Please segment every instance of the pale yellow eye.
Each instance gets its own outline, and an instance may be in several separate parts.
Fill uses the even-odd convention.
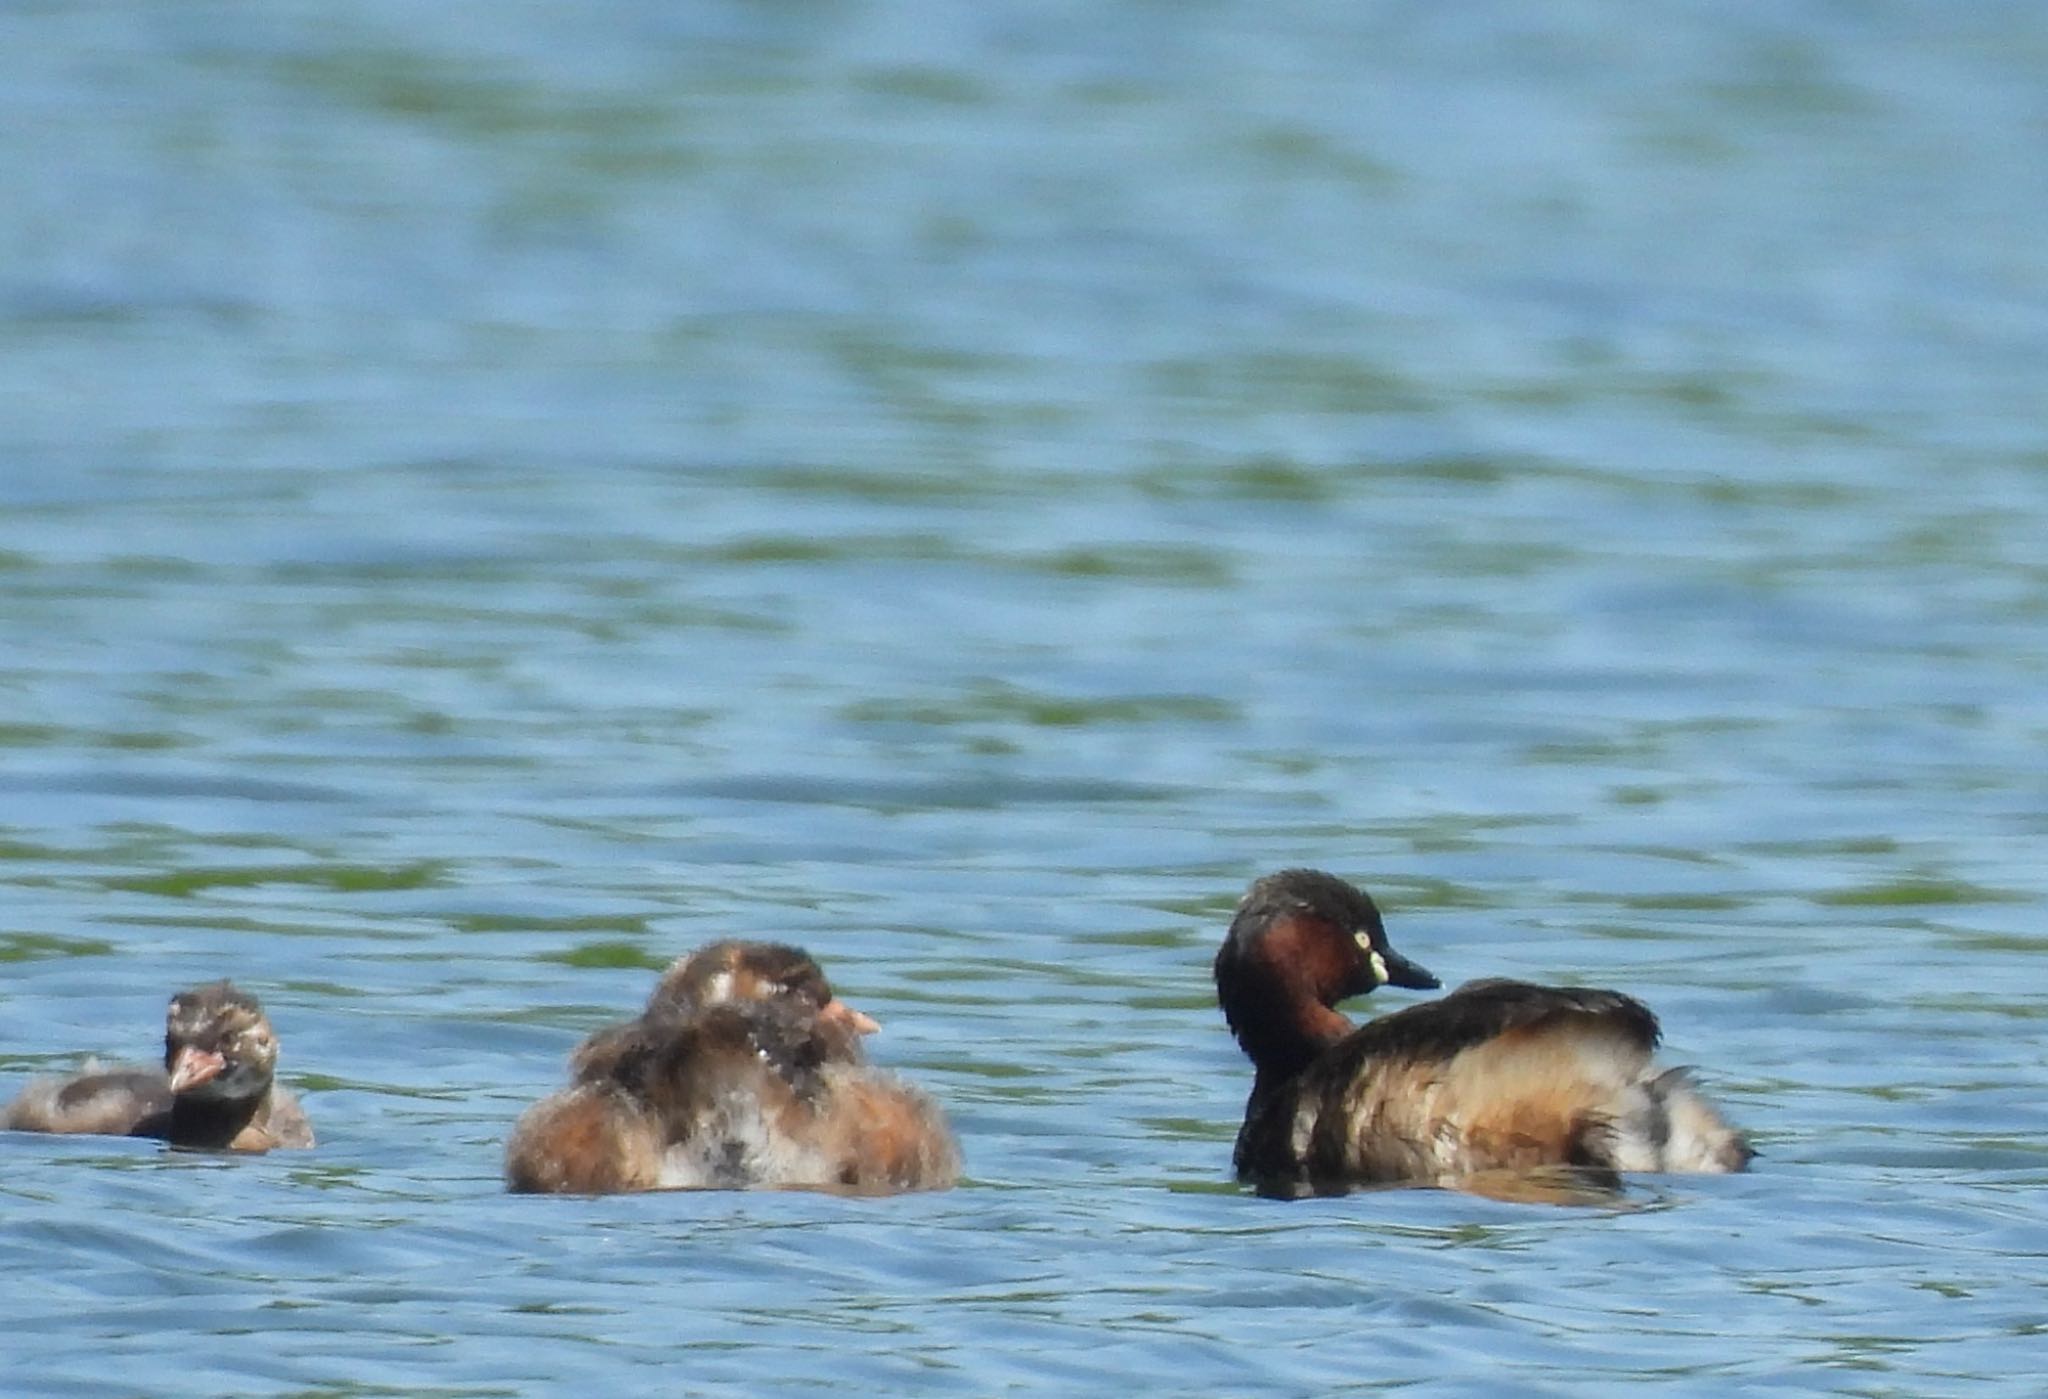
[[[1389,980],[1389,971],[1384,957],[1379,951],[1375,950],[1370,953],[1369,961],[1376,985],[1386,984]]]

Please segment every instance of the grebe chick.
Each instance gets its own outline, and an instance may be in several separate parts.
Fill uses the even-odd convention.
[[[274,1080],[279,1041],[258,1000],[224,980],[181,992],[170,1000],[166,1020],[164,1068],[89,1068],[73,1076],[33,1080],[0,1115],[0,1127],[35,1132],[147,1136],[181,1147],[258,1152],[274,1148],[307,1148],[315,1144],[309,1121],[291,1091]]]
[[[571,1056],[572,1085],[528,1109],[508,1142],[506,1176],[512,1191],[592,1194],[665,1188],[818,1188],[881,1191],[940,1188],[954,1183],[960,1169],[957,1147],[939,1109],[925,1094],[866,1064],[860,1037],[878,1028],[872,1019],[835,998],[818,964],[799,949],[780,944],[724,941],[677,959],[658,983],[642,1016],[590,1035]]]

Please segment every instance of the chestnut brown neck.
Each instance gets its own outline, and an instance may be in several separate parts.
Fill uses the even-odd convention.
[[[1241,1046],[1254,1063],[1259,1081],[1292,1079],[1315,1061],[1324,1051],[1353,1030],[1353,1023],[1341,1013],[1315,1003],[1296,1001],[1286,1017],[1271,1013],[1261,1020],[1249,1022],[1236,1034]]]
[[[1259,1080],[1293,1077],[1354,1026],[1329,1004],[1345,981],[1343,934],[1324,920],[1303,914],[1277,918],[1257,934],[1240,938],[1234,933],[1215,967],[1219,999],[1232,1032],[1257,1069]]]

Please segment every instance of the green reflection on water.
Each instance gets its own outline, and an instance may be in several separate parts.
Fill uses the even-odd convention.
[[[110,955],[114,949],[112,944],[101,940],[27,933],[0,935],[0,962],[17,962],[64,956],[75,957]]]
[[[1813,896],[1813,903],[1832,907],[1874,907],[2013,902],[2021,900],[2020,895],[1958,880],[1941,878],[1907,878],[1874,884],[1824,892]]]
[[[458,931],[479,933],[498,932],[551,932],[562,933],[607,932],[631,935],[645,935],[648,931],[647,918],[639,915],[587,915],[563,917],[541,917],[530,915],[485,914],[462,914],[449,918],[449,925]]]
[[[254,887],[273,884],[296,884],[327,888],[339,892],[363,892],[419,889],[439,883],[446,870],[440,862],[422,861],[387,868],[352,864],[330,864],[218,867],[171,871],[157,874],[108,878],[100,882],[104,888],[181,897],[217,887]]]
[[[534,960],[580,968],[660,969],[668,965],[668,959],[652,954],[636,944],[619,941],[602,941],[583,944],[563,950],[535,954]]]
[[[990,686],[949,702],[908,704],[889,700],[865,700],[847,706],[843,712],[851,722],[917,723],[938,726],[974,723],[1017,723],[1038,727],[1079,727],[1101,723],[1226,722],[1239,716],[1235,706],[1208,696],[1183,694],[1126,695],[1085,698],[1046,695],[1011,686]]]

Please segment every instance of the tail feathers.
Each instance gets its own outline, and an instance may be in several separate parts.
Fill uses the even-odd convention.
[[[1745,1170],[1755,1153],[1746,1140],[1697,1089],[1687,1068],[1671,1068],[1637,1084],[1628,1101],[1610,1122],[1606,1143],[1612,1166],[1625,1171],[1692,1173],[1730,1173]]]

